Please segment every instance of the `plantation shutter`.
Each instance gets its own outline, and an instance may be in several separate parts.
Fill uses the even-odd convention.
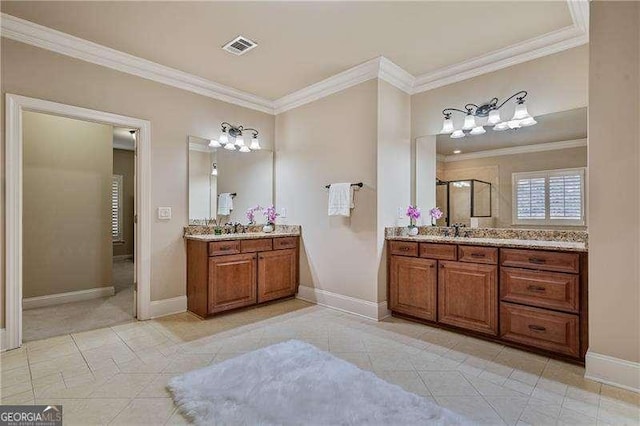
[[[545,177],[531,177],[529,178],[520,178],[516,179],[516,192],[515,196],[517,208],[517,219],[521,220],[538,219],[545,219],[546,204],[545,187]]]
[[[555,175],[549,175],[549,191],[550,219],[582,220],[582,209],[583,179],[581,173],[576,172],[571,174]]]
[[[122,175],[112,175],[111,192],[111,224],[112,240],[115,242],[119,242],[123,241],[122,222],[122,199],[123,177]]]

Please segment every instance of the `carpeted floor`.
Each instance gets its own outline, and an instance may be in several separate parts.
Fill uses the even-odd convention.
[[[134,264],[132,260],[115,260],[113,264],[113,283],[116,292],[114,296],[33,309],[23,310],[23,341],[28,341],[44,339],[50,337],[107,327],[127,322],[133,321],[133,298]]]

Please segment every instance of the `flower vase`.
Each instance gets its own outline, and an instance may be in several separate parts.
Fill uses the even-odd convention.
[[[263,232],[266,233],[270,233],[274,231],[274,226],[271,224],[265,224],[263,227]]]
[[[418,235],[419,230],[417,226],[413,225],[408,227],[408,235],[410,236],[414,236]]]

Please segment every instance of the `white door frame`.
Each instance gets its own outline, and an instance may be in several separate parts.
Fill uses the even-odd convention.
[[[138,320],[150,319],[150,265],[151,243],[150,238],[152,214],[151,205],[151,187],[150,122],[145,120],[12,94],[6,94],[5,147],[5,170],[6,176],[5,209],[6,213],[5,232],[6,263],[5,280],[5,346],[2,350],[20,347],[22,343],[22,258],[23,237],[22,233],[23,167],[22,111],[39,112],[122,127],[139,128],[139,137],[136,144],[137,154],[135,158],[137,174],[136,187],[138,196],[136,213],[138,219],[135,238],[135,262],[138,294],[137,301]]]

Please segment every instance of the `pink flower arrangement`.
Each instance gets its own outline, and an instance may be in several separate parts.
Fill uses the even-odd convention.
[[[255,223],[255,215],[256,211],[258,211],[262,210],[262,208],[259,204],[254,207],[250,208],[246,211],[246,215],[248,222],[249,220],[249,225],[251,225]]]
[[[263,214],[265,217],[268,225],[274,225],[276,220],[276,219],[279,215],[276,211],[275,207],[272,204],[271,206],[264,209]]]
[[[443,217],[443,212],[438,208],[440,207],[433,207],[429,212],[429,214],[432,220],[432,225],[435,225],[435,221]]]
[[[410,225],[411,227],[415,226],[415,221],[421,217],[421,213],[419,209],[415,206],[409,205],[406,212],[406,216],[409,217],[410,221]]]

